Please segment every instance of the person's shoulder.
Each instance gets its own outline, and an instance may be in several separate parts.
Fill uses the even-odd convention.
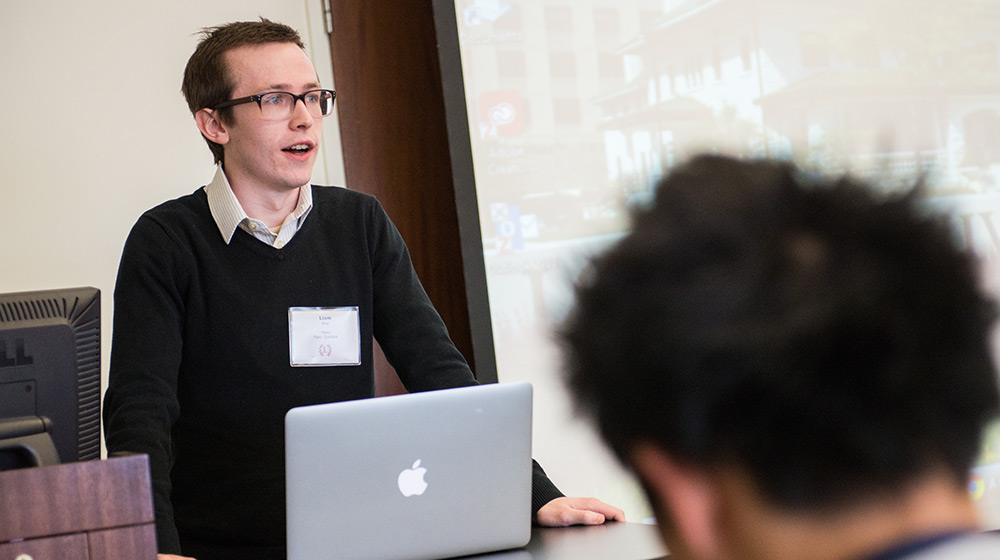
[[[351,203],[361,205],[366,205],[375,203],[375,197],[372,195],[349,189],[345,187],[333,186],[311,185],[313,195],[314,205],[317,201],[328,202],[332,202]]]
[[[312,185],[313,197],[313,207],[316,212],[323,215],[340,219],[353,218],[363,219],[382,212],[381,206],[374,195],[352,190],[344,187],[330,186],[322,186]]]
[[[994,532],[981,532],[966,535],[946,541],[939,546],[905,557],[908,560],[994,560],[1000,557],[1000,533]]]
[[[211,213],[208,206],[207,197],[202,187],[192,193],[163,202],[151,208],[140,215],[133,227],[133,232],[142,231],[152,232],[157,231],[167,233],[172,236],[180,235],[182,231],[193,229],[199,230],[212,223]]]
[[[161,203],[144,212],[142,216],[148,218],[167,218],[173,216],[178,216],[200,214],[208,211],[208,205],[207,198],[203,186],[190,194],[184,195]]]

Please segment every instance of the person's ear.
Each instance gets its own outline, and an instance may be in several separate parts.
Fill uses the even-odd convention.
[[[197,126],[205,138],[217,144],[224,145],[229,142],[229,136],[228,127],[220,119],[217,112],[211,109],[203,108],[196,112],[194,116]]]
[[[692,558],[705,559],[719,558],[721,551],[721,536],[719,522],[719,489],[713,476],[709,473],[692,466],[683,464],[657,446],[647,443],[636,444],[630,455],[630,461],[636,473],[642,481],[655,510],[669,519],[658,519],[666,540],[677,540],[678,542],[667,542],[668,548],[683,548]],[[670,527],[663,527],[664,522]]]

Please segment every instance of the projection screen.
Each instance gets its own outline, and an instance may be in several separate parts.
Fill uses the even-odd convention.
[[[925,177],[929,186],[928,204],[952,214],[958,236],[982,256],[987,283],[1000,289],[996,211],[1000,205],[1000,1],[848,0],[833,2],[779,0],[436,0],[435,7],[458,201],[478,367],[505,381],[531,380],[536,391],[535,454],[566,493],[596,496],[625,508],[631,521],[650,515],[635,484],[605,452],[589,429],[575,418],[559,380],[560,361],[551,333],[571,304],[571,283],[586,259],[618,238],[628,228],[627,209],[648,199],[654,181],[692,153],[707,151],[750,157],[781,157],[825,173],[851,172],[896,189]],[[1000,454],[1000,438],[989,438],[969,486],[990,527],[1000,527]],[[485,347],[496,360],[484,366],[478,359]]]

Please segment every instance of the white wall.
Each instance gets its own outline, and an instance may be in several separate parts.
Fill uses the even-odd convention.
[[[323,28],[322,0],[174,0],[153,2],[130,0],[86,0],[36,2],[0,1],[0,203],[0,293],[88,285],[102,289],[102,330],[105,382],[111,339],[112,295],[120,253],[130,228],[141,213],[165,200],[188,194],[211,180],[214,170],[212,156],[196,128],[180,91],[184,65],[196,46],[200,28],[262,16],[291,25],[300,31],[324,85],[333,86],[328,40]],[[336,114],[325,121],[325,146],[313,174],[314,183],[343,185],[345,181]]]

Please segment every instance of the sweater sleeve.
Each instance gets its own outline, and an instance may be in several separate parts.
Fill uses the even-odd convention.
[[[470,385],[477,383],[467,363],[450,338],[443,321],[433,306],[415,273],[404,241],[380,205],[376,202],[372,212],[373,234],[372,256],[374,284],[374,332],[387,358],[396,370],[407,390],[412,392]],[[532,515],[552,499],[564,496],[547,476],[541,466],[532,460]]]
[[[159,552],[180,554],[180,548],[170,500],[171,486],[169,474],[172,460],[170,430],[178,416],[177,379],[181,359],[183,303],[178,278],[183,265],[169,236],[156,222],[143,216],[133,228],[125,244],[115,287],[113,332],[109,379],[103,410],[106,443],[109,454],[128,452],[149,454]]]
[[[378,202],[374,201],[369,220],[371,226],[369,251],[372,262],[373,290],[373,332],[382,349],[408,391],[413,392],[473,385],[476,381],[466,361],[451,340],[443,321],[435,309],[418,279],[403,239]]]
[[[532,472],[532,518],[534,519],[540,509],[550,501],[556,498],[565,496],[554,484],[548,477],[538,461],[532,460],[533,469]]]

